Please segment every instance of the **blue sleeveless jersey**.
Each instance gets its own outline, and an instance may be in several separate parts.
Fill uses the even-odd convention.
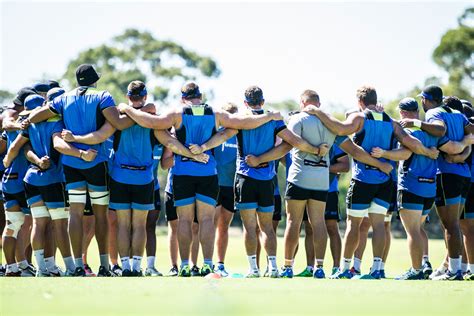
[[[452,109],[446,106],[441,106],[436,108],[428,110],[426,113],[426,122],[432,122],[438,120],[444,122],[446,129],[445,137],[449,140],[454,141],[460,141],[465,137],[464,129],[469,123],[465,115],[458,111]],[[467,163],[459,163],[455,164],[449,163],[445,160],[445,154],[441,153],[438,158],[438,168],[441,173],[447,173],[456,174],[464,177],[468,177],[470,173],[469,167]]]
[[[365,118],[363,129],[356,134],[353,139],[354,143],[362,147],[365,151],[370,153],[373,147],[379,147],[386,150],[393,149],[394,139],[394,135],[392,123],[392,119],[385,113],[380,113],[369,110],[364,110]],[[354,159],[353,172],[353,179],[370,184],[380,184],[385,182],[390,179],[390,175],[387,175],[378,169],[374,167],[364,164]],[[390,161],[382,158],[379,160],[386,162]]]
[[[24,179],[25,182],[36,186],[44,186],[52,184],[65,182],[62,165],[60,161],[60,154],[54,149],[52,135],[63,130],[64,126],[59,116],[55,116],[47,121],[35,124],[31,124],[28,129],[22,132],[23,136],[29,139],[32,149],[36,155],[40,158],[44,156],[49,156],[51,164],[49,169],[43,171],[36,166],[37,165],[30,164]]]
[[[153,131],[136,124],[122,131],[117,131],[114,135],[114,156],[112,165],[111,176],[113,180],[122,183],[136,185],[143,185],[154,181],[153,172],[153,147],[155,143]]]
[[[105,122],[105,118],[101,112],[105,109],[115,105],[113,98],[108,92],[89,87],[80,87],[69,92],[54,99],[49,108],[54,112],[61,115],[66,129],[70,130],[74,135],[84,135],[98,130]],[[79,169],[86,169],[91,168],[100,163],[108,160],[107,151],[105,144],[89,145],[77,143],[72,143],[75,147],[85,150],[92,148],[98,151],[96,159],[92,162],[88,162],[76,157],[66,155],[62,155],[62,161],[64,165]]]
[[[24,187],[23,180],[25,175],[28,168],[28,162],[24,154],[23,150],[20,150],[19,154],[13,161],[10,167],[6,168],[3,175],[2,182],[2,191],[6,193],[12,194],[22,192],[24,191]],[[2,137],[7,143],[7,150],[16,138],[20,131],[11,131],[9,132],[5,131],[2,133]]]
[[[437,161],[423,155],[418,155],[413,152],[409,159],[400,163],[399,170],[399,177],[398,190],[405,190],[422,197],[431,198],[436,195],[436,183]],[[415,127],[411,128],[405,129],[407,133],[418,139],[426,147],[438,147],[443,145],[446,141],[442,142],[437,138],[425,132],[418,128]]]
[[[330,150],[329,154],[330,160],[330,165],[337,163],[337,160],[342,157],[347,156],[345,152],[341,150],[339,146],[335,144],[334,143]],[[330,185],[328,192],[338,192],[338,183],[339,177],[338,175],[333,173],[329,173]]]
[[[201,145],[205,143],[216,133],[215,122],[215,116],[211,107],[207,105],[199,105],[197,106],[187,106],[183,108],[182,119],[182,123],[179,129],[176,130],[176,138],[188,149],[191,144],[196,144]],[[174,166],[174,175],[201,176],[211,176],[217,174],[216,163],[213,152],[210,150],[204,152],[209,155],[209,159],[206,164],[198,162],[190,158],[178,155],[174,156],[175,163]]]
[[[237,148],[237,141],[235,135],[221,145],[214,149],[214,155],[217,165],[217,171],[219,186],[228,187],[233,187],[236,170]]]
[[[160,143],[156,143],[153,148],[153,169],[154,185],[155,191],[160,189],[158,174],[158,169],[161,158],[163,151],[163,147]]]
[[[255,129],[249,130],[239,130],[237,137],[238,150],[237,163],[237,173],[257,180],[271,180],[275,175],[275,165],[274,161],[267,162],[255,168],[248,166],[245,161],[245,157],[250,154],[255,156],[259,156],[270,150],[274,147],[277,134],[286,128],[286,126],[283,121],[270,121]],[[264,110],[252,110],[253,114],[263,114]]]

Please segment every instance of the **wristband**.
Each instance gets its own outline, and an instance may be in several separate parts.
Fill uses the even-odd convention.
[[[418,128],[421,128],[422,126],[422,121],[418,120],[414,120],[413,125]]]

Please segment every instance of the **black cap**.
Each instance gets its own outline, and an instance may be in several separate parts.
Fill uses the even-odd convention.
[[[58,82],[53,80],[49,80],[48,82],[50,90],[51,89],[56,88],[60,88],[60,86]]]
[[[426,87],[425,87],[421,93],[418,96],[422,97],[431,101],[436,101],[434,102],[441,103],[443,100],[443,93],[442,89],[438,86],[434,85],[430,85]]]
[[[99,80],[100,76],[100,74],[96,72],[96,71],[92,65],[88,64],[81,64],[76,70],[76,77],[77,81],[80,86],[89,86],[93,84]]]
[[[33,85],[33,89],[37,91],[39,93],[47,93],[49,91],[50,87],[49,83],[40,82]]]
[[[13,104],[17,106],[24,106],[24,102],[27,97],[34,94],[38,94],[36,90],[30,87],[25,87],[21,89],[20,89],[17,94],[14,100],[13,99]]]
[[[413,98],[408,97],[403,99],[402,99],[399,104],[399,108],[402,110],[406,111],[413,112],[418,110],[418,105],[417,101]]]

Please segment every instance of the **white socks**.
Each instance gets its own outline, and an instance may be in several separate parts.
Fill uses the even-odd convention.
[[[361,270],[361,259],[356,257],[354,257],[354,269],[360,272]]]
[[[323,267],[323,265],[324,259],[315,259],[315,266],[318,267]]]
[[[28,266],[28,262],[27,260],[23,260],[23,261],[18,262],[18,268],[22,269],[26,269]]]
[[[382,259],[379,257],[374,257],[373,262],[370,273],[373,273],[375,271],[381,270]]]
[[[257,271],[259,270],[257,264],[257,259],[256,255],[250,255],[252,256],[248,256],[248,260],[250,267],[251,270],[253,271]]]
[[[130,259],[127,255],[126,257],[121,257],[122,268],[123,270],[127,270],[131,271]]]
[[[46,264],[46,268],[51,271],[53,271],[55,268],[55,260],[54,256],[52,256],[44,259]]]
[[[346,258],[342,258],[341,267],[341,271],[345,271],[350,269],[351,267],[350,268],[351,263],[351,259]]]
[[[278,268],[276,261],[276,256],[268,256],[269,267],[271,271],[275,271],[279,269]]]
[[[448,268],[449,272],[453,274],[460,270],[461,270],[461,258],[457,257],[459,258],[448,258]]]
[[[75,266],[74,261],[72,257],[73,256],[68,256],[70,257],[65,257],[63,258],[65,265],[66,269],[73,272],[74,270],[75,272]]]
[[[154,268],[155,264],[155,256],[148,256],[147,259],[147,268]]]
[[[46,271],[46,264],[44,256],[44,249],[38,249],[40,250],[35,250],[33,251],[39,271]]]
[[[427,255],[423,255],[422,261],[422,265],[425,265],[428,261],[429,263],[429,256]]]
[[[135,271],[140,271],[141,269],[141,265],[142,257],[140,256],[133,256],[132,266],[132,270]]]

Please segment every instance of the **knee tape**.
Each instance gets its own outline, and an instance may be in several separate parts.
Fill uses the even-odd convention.
[[[387,213],[387,215],[385,217],[384,222],[391,222],[392,218],[392,213]]]
[[[89,191],[89,195],[91,200],[91,204],[100,205],[108,205],[109,203],[109,192],[107,191],[98,192],[96,191],[93,192]]]
[[[363,218],[364,217],[368,217],[368,209],[361,210],[347,209],[347,215],[349,215],[353,217]]]
[[[5,212],[6,216],[6,219],[9,223],[6,224],[7,229],[12,230],[13,232],[11,236],[12,237],[16,239],[19,231],[24,222],[25,215],[21,212]]]
[[[370,206],[368,210],[368,213],[371,214],[375,214],[386,215],[388,210],[387,209],[387,208],[377,204],[378,203],[371,202]]]
[[[79,203],[86,204],[86,198],[87,198],[86,194],[86,190],[68,190],[69,202],[72,203]]]
[[[69,217],[69,211],[66,211],[65,208],[55,208],[57,209],[52,209],[48,212],[51,214],[51,219],[53,220],[68,219]]]
[[[44,206],[35,206],[37,207],[32,207],[30,208],[32,217],[35,218],[43,218],[50,217],[50,215],[47,208]]]

